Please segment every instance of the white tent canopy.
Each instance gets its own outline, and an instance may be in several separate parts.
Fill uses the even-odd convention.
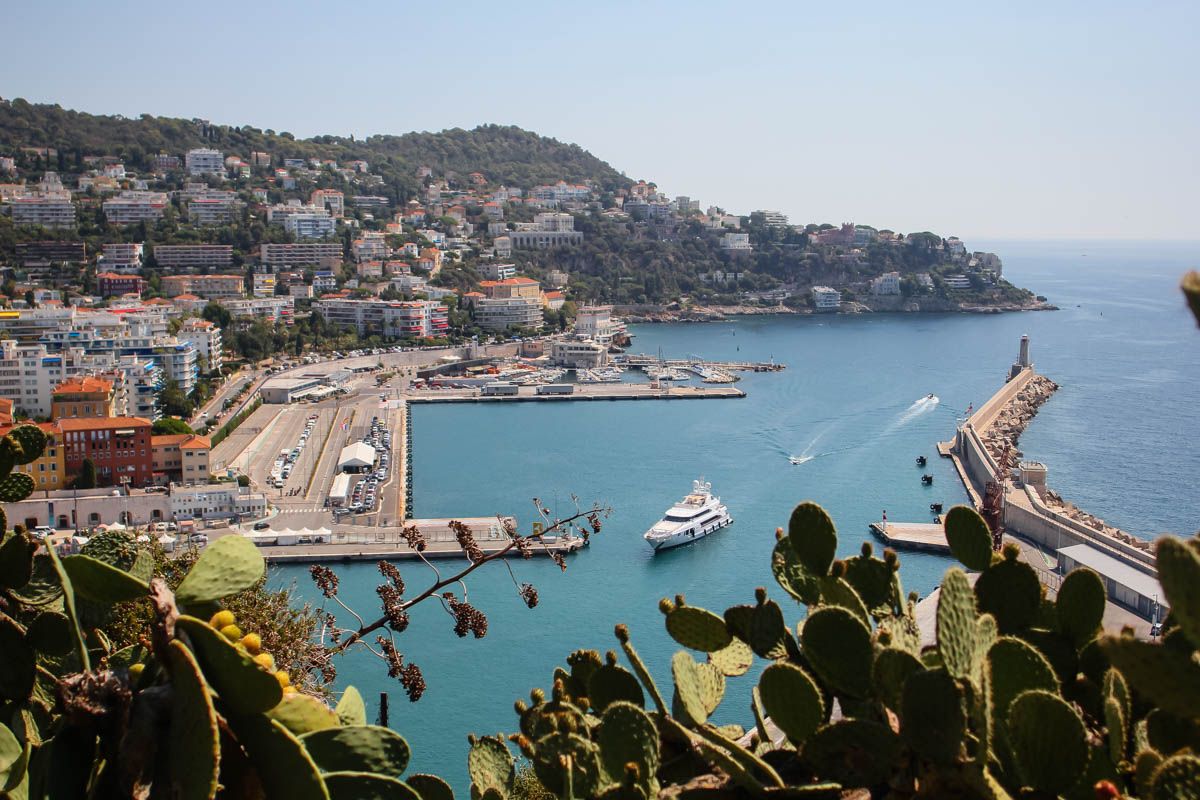
[[[375,448],[363,441],[346,446],[341,452],[338,463],[338,469],[371,467],[374,463],[376,454]]]

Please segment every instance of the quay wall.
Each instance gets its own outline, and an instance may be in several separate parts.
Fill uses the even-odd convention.
[[[1157,575],[1154,556],[1151,551],[1143,550],[1094,530],[1076,520],[1059,513],[1045,506],[1037,492],[1029,487],[1017,487],[1010,491],[1022,492],[1020,499],[1025,501],[1032,507],[1028,509],[1020,503],[1006,503],[1005,522],[1023,536],[1053,549],[1072,544],[1087,544],[1150,575]]]
[[[1012,378],[973,414],[965,423],[981,433],[988,429],[1002,410],[1016,395],[1020,393],[1035,375],[1033,367],[1026,367]]]

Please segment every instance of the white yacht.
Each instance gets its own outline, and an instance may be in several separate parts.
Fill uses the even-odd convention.
[[[690,543],[733,523],[726,506],[721,503],[720,498],[711,494],[711,483],[700,480],[693,481],[692,491],[667,511],[662,519],[644,534],[644,538],[656,551]]]

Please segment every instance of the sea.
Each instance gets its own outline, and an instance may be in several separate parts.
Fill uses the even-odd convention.
[[[997,241],[970,243],[1002,257],[1005,277],[1058,305],[1058,311],[998,314],[757,316],[717,323],[635,325],[632,352],[786,364],[781,372],[743,374],[744,399],[731,400],[414,406],[414,511],[419,518],[513,514],[528,532],[537,502],[560,517],[596,504],[611,510],[589,548],[568,558],[565,573],[547,558],[488,565],[454,588],[489,617],[486,638],[456,637],[451,616],[435,601],[418,606],[396,646],[423,671],[428,688],[421,701],[412,704],[378,658],[361,649],[341,659],[335,692],[355,684],[375,716],[381,692],[389,694],[390,725],[406,737],[414,751],[410,771],[439,773],[466,797],[468,735],[516,731],[513,703],[535,687],[550,688],[552,671],[576,648],[617,649],[613,625],[624,622],[664,692],[670,692],[669,658],[677,647],[665,632],[658,599],[683,593],[688,603],[717,611],[753,600],[755,587],[764,585],[794,623],[804,611],[775,585],[768,564],[775,533],[798,501],[814,500],[827,509],[838,527],[840,554],[855,554],[884,510],[892,521],[932,521],[930,503],[959,504],[966,497],[949,461],[938,458],[934,443],[951,438],[958,421],[1000,387],[1026,333],[1037,370],[1061,385],[1019,441],[1025,456],[1047,464],[1049,485],[1075,504],[1138,536],[1191,535],[1200,527],[1196,491],[1200,460],[1195,434],[1200,397],[1200,334],[1177,289],[1183,272],[1200,265],[1198,243]],[[654,554],[640,536],[702,476],[729,507],[735,524],[690,546]],[[371,563],[340,566],[341,598],[363,616],[378,616],[378,571]],[[902,553],[900,570],[907,589],[926,594],[938,584],[950,560],[932,554]],[[747,723],[753,674],[731,681],[716,721]],[[316,604],[323,602],[301,566],[274,567],[271,579]],[[437,578],[429,567],[405,562],[400,569],[411,594]],[[518,596],[518,585],[534,583],[541,602],[529,610]]]

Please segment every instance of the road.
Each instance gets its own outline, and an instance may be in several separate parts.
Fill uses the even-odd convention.
[[[246,384],[259,384],[265,375],[262,370],[242,370],[229,377],[227,381],[217,390],[209,401],[197,409],[192,417],[188,422],[194,428],[200,427],[202,423],[210,418],[216,418],[223,423],[227,417],[223,412],[224,401],[228,398],[233,398]]]

